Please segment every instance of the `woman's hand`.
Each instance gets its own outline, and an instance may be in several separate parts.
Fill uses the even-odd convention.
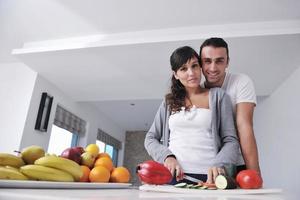
[[[207,180],[206,182],[209,183],[214,183],[216,178],[219,174],[223,174],[224,176],[225,172],[224,168],[218,167],[211,167],[208,169]]]
[[[176,173],[176,181],[182,180],[183,179],[183,175],[184,175],[181,167],[176,159],[177,158],[171,157],[167,157],[164,162],[164,166],[167,168],[168,168],[174,178],[174,174]]]

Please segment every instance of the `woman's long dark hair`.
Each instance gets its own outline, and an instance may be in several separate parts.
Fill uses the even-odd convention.
[[[181,110],[181,107],[185,107],[185,99],[187,94],[185,88],[180,81],[175,78],[172,74],[170,92],[165,96],[167,105],[171,106],[170,107],[170,111],[172,112],[176,112]],[[184,46],[179,48],[178,48],[174,51],[170,57],[170,59],[171,69],[175,72],[192,58],[196,56],[200,65],[200,61],[199,56],[196,51],[192,48],[188,46]]]

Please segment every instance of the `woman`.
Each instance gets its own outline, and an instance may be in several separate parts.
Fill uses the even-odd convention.
[[[239,145],[234,124],[231,103],[229,97],[219,88],[206,89],[200,87],[201,71],[199,56],[191,47],[185,46],[175,50],[172,54],[170,58],[171,67],[173,72],[171,83],[171,91],[166,97],[159,108],[152,125],[145,138],[145,147],[149,154],[156,161],[164,164],[176,178],[177,181],[189,182],[184,179],[184,174],[209,183],[213,183],[217,175],[224,172],[224,166],[228,164],[236,164],[238,153]]]

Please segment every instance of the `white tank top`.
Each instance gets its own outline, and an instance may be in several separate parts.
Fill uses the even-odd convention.
[[[214,150],[214,142],[211,127],[211,121],[212,115],[211,110],[202,108],[197,108],[194,106],[188,111],[182,110],[171,115],[169,119],[170,137],[169,148],[176,157],[179,163],[183,169],[184,173],[207,174],[208,168],[211,167],[216,154]]]

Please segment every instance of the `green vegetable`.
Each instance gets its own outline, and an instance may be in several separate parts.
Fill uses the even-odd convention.
[[[234,179],[232,177],[223,175],[218,175],[216,178],[215,183],[217,188],[220,189],[235,189],[237,186]]]
[[[200,187],[198,188],[200,189],[207,189],[209,187],[204,185]]]
[[[200,185],[192,185],[191,188],[193,189],[197,189],[201,187]]]
[[[184,188],[189,184],[182,182],[184,183],[179,183],[174,185],[174,187],[180,188]]]

